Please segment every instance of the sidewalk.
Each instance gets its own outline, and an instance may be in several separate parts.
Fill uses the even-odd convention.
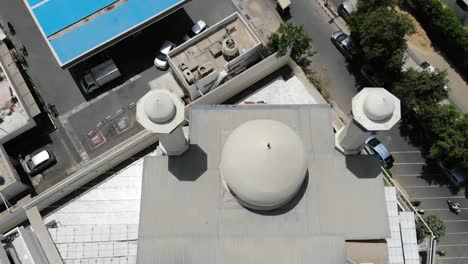
[[[240,13],[246,18],[249,23],[254,29],[261,40],[265,45],[268,41],[268,36],[277,30],[282,22],[283,22],[276,10],[276,6],[274,1],[243,0],[242,0],[232,0],[235,5]]]
[[[432,47],[432,43],[416,19],[405,11],[398,9],[401,12],[409,16],[415,25],[416,29],[415,33],[407,38],[407,60],[405,64],[414,67],[418,65],[422,62],[426,61],[438,69],[447,71],[447,78],[449,82],[449,100],[460,109],[464,113],[468,113],[468,85],[458,73],[442,55]],[[323,9],[340,30],[348,34],[349,34],[349,29],[345,21],[338,15],[336,6],[331,1],[323,0],[316,0]],[[327,6],[324,2],[328,2]]]
[[[439,70],[443,70],[447,71],[447,78],[449,82],[449,100],[459,108],[463,112],[468,112],[468,85],[455,69],[455,68],[450,65],[450,62],[445,59],[442,54],[433,47],[431,41],[424,30],[416,19],[409,13],[407,11],[398,9],[402,13],[409,16],[415,26],[415,33],[407,37],[407,42],[409,54],[410,57],[419,64],[422,62],[426,61]]]

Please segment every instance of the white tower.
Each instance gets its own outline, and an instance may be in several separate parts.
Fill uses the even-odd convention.
[[[160,146],[165,154],[171,156],[176,156],[180,155],[188,149],[188,141],[183,132],[181,125],[185,118],[184,104],[182,100],[168,90],[158,89],[154,89],[142,97],[137,103],[136,119],[146,129],[154,133],[159,134]]]
[[[347,155],[358,154],[362,149],[366,140],[370,135],[372,131],[379,131],[388,130],[401,119],[400,100],[383,88],[365,88],[352,98],[352,107],[353,119],[335,135],[336,148],[344,154]]]

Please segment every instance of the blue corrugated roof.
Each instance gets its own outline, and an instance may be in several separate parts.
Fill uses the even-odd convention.
[[[29,5],[32,7],[44,1],[47,1],[45,0],[28,0]]]
[[[43,30],[47,37],[71,25],[96,12],[113,3],[117,2],[117,0],[95,0],[89,1],[67,0],[50,0],[33,9],[33,11]]]
[[[54,50],[61,65],[65,65],[74,59],[107,42],[121,34],[144,22],[170,8],[187,0],[129,0],[115,8],[104,13],[98,16],[78,27],[50,41],[53,50]],[[49,25],[38,19],[39,23],[42,28],[47,28],[46,35],[53,30],[49,29]],[[53,12],[56,17],[49,19],[60,20],[65,14],[60,15]],[[71,2],[71,0],[52,0],[58,3],[65,2]],[[39,1],[37,0],[28,0],[30,5]],[[107,1],[106,3],[115,2],[111,0],[99,0],[100,2]],[[83,1],[74,1],[82,5]],[[70,12],[74,8],[66,7]],[[34,9],[39,9],[42,5]],[[54,8],[58,9],[58,5]]]

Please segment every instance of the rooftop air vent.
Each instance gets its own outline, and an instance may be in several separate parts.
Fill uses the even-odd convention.
[[[226,38],[228,39],[223,40],[223,49],[222,47],[223,54],[226,60],[231,60],[239,55],[239,49],[237,44],[235,40],[231,38]]]
[[[198,68],[198,72],[200,76],[200,78],[202,78],[209,74],[210,73],[214,70],[214,68],[211,64],[207,63],[203,65]]]
[[[190,70],[191,69],[185,69],[183,72],[183,74],[186,80],[189,85],[193,84],[195,80],[195,78],[193,74]]]

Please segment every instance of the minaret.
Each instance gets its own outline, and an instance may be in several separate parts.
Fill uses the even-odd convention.
[[[176,156],[180,155],[188,149],[188,141],[183,132],[181,124],[185,119],[184,102],[171,92],[167,90],[159,89],[154,89],[149,92],[140,99],[137,103],[136,119],[146,129],[159,135],[159,144],[163,152],[169,156]]]
[[[364,145],[365,141],[373,131],[381,131],[388,130],[400,120],[401,115],[400,100],[389,92],[383,88],[365,88],[352,98],[352,109],[353,119],[344,127],[335,134],[335,144],[337,149],[346,155],[351,155],[360,153]]]

